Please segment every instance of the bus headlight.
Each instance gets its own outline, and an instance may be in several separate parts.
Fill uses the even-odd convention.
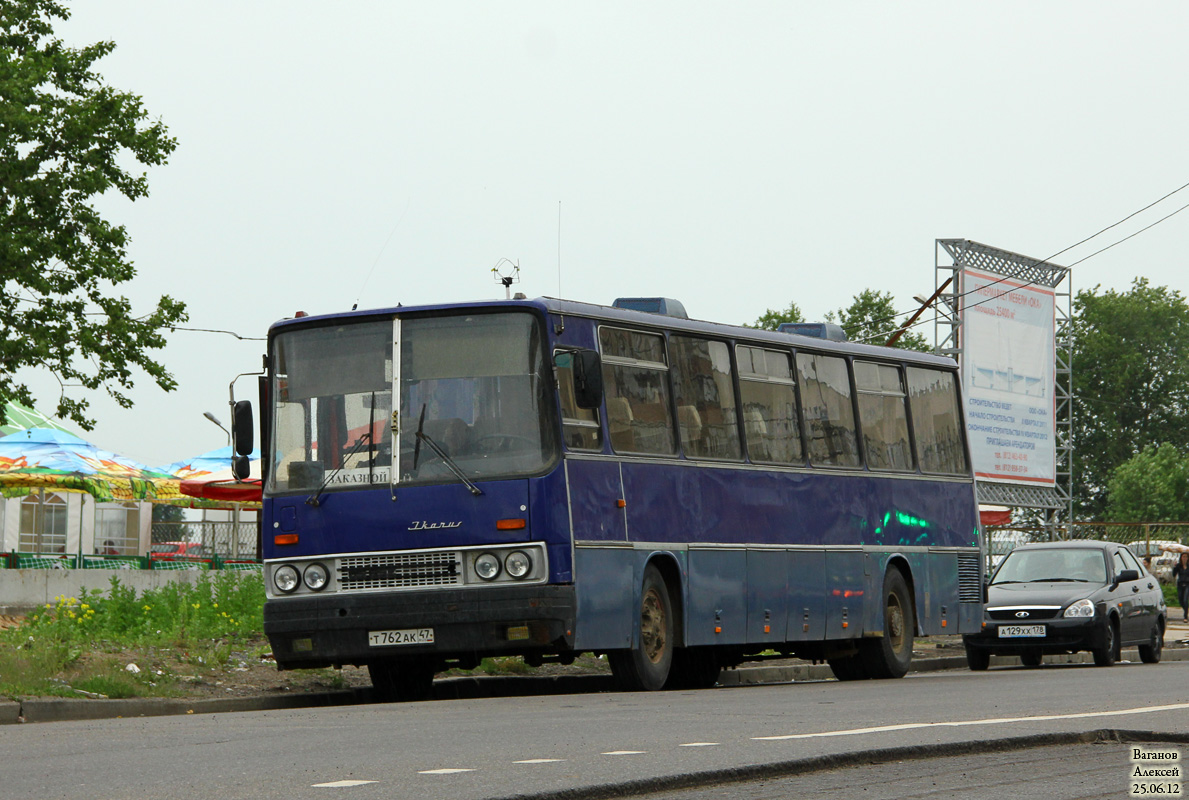
[[[303,578],[305,583],[308,588],[314,591],[319,591],[327,585],[329,580],[329,576],[326,568],[321,563],[314,563],[304,569]]]
[[[1086,597],[1068,606],[1063,615],[1065,617],[1093,617],[1095,614],[1095,608],[1093,603]]]
[[[504,567],[510,577],[520,580],[528,576],[532,569],[532,562],[528,554],[522,551],[514,551],[505,558]]]
[[[501,567],[499,559],[493,553],[483,553],[476,558],[474,564],[475,573],[483,580],[488,581],[494,580],[499,575]]]
[[[300,580],[297,570],[292,566],[287,564],[277,568],[273,574],[273,580],[274,584],[278,590],[284,593],[291,593],[298,587]]]

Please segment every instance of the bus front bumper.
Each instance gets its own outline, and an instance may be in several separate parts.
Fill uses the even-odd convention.
[[[269,639],[276,662],[281,669],[313,668],[344,664],[361,664],[394,657],[428,657],[442,660],[533,653],[557,653],[572,649],[576,603],[573,585],[521,586],[358,594],[333,594],[268,600],[264,607],[264,630]],[[432,643],[426,641],[426,631],[432,631]]]

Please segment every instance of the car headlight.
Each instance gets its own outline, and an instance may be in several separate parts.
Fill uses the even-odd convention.
[[[310,565],[304,570],[303,577],[305,583],[308,588],[314,591],[318,591],[324,588],[328,584],[329,578],[327,569],[321,563],[315,563]]]
[[[532,561],[528,554],[522,551],[514,551],[505,558],[504,567],[510,577],[517,579],[522,579],[528,576],[532,569]]]
[[[1095,605],[1088,599],[1081,599],[1068,607],[1065,611],[1063,616],[1067,618],[1074,617],[1093,617],[1095,614]]]
[[[483,553],[476,558],[474,564],[475,573],[482,579],[486,581],[494,580],[500,573],[501,567],[499,559],[493,553]]]
[[[277,568],[273,575],[273,580],[274,584],[278,590],[284,593],[291,593],[298,587],[300,579],[297,570],[292,566],[287,564]]]

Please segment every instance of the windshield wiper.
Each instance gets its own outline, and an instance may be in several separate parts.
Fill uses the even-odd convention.
[[[416,436],[418,443],[423,441],[441,458],[443,462],[458,479],[463,482],[475,497],[484,494],[465,474],[445,451],[427,434],[418,429]]]
[[[330,472],[325,478],[315,494],[307,498],[305,502],[310,505],[315,507],[319,506],[320,497],[329,483],[338,473],[342,471],[349,459],[357,453],[363,444],[370,442],[373,431],[369,430],[362,435],[353,448],[346,457],[341,460],[340,465]],[[369,480],[371,479],[369,470]]]
[[[1063,577],[1048,577],[1046,578],[1029,580],[1030,583],[1037,582],[1078,582],[1079,579],[1075,579]]]
[[[415,472],[418,464],[421,444],[421,438],[424,424],[427,405],[423,404],[420,414],[418,426],[415,436],[414,452],[413,457],[412,468]]]

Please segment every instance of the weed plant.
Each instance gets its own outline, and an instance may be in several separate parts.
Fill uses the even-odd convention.
[[[11,697],[37,695],[121,697],[170,694],[175,678],[165,667],[152,665],[152,654],[169,651],[173,658],[159,660],[203,665],[224,663],[233,649],[262,635],[263,582],[261,576],[230,572],[202,576],[195,586],[180,581],[139,594],[113,576],[108,591],[96,589],[76,597],[61,597],[29,614],[20,626],[0,632],[0,695]],[[150,661],[129,668],[128,653],[139,653]]]

